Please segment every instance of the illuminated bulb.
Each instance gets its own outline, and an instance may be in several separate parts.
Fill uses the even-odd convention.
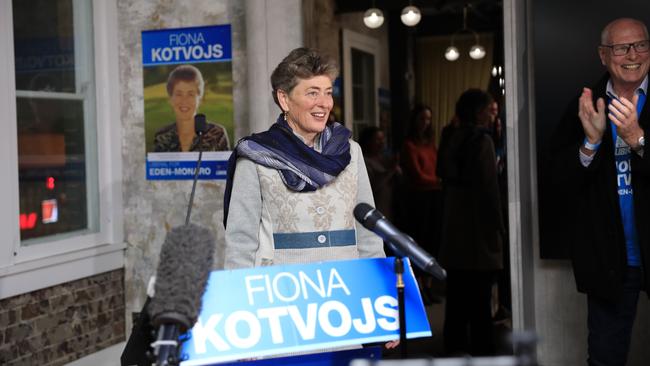
[[[477,44],[477,45],[472,46],[469,52],[469,56],[473,59],[477,60],[482,58],[485,57],[486,53],[485,49],[481,46]]]
[[[374,29],[379,27],[383,24],[384,20],[383,12],[377,8],[369,8],[364,14],[363,20],[365,25],[369,28]]]
[[[458,59],[460,54],[457,48],[453,46],[451,46],[447,48],[445,52],[445,58],[449,61],[454,61]]]
[[[491,70],[491,75],[494,77],[498,76],[497,75],[497,67],[495,66],[493,66]]]
[[[410,26],[415,26],[420,22],[421,18],[421,12],[417,7],[413,6],[406,6],[402,11],[401,16],[401,20],[405,25]]]

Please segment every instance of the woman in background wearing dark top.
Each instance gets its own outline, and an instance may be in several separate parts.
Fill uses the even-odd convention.
[[[502,268],[502,245],[504,230],[497,178],[497,167],[494,145],[488,129],[491,117],[489,109],[492,99],[490,95],[478,89],[470,89],[463,93],[456,104],[457,126],[449,129],[441,146],[438,174],[444,187],[442,238],[438,260],[447,271],[447,290],[445,311],[444,336],[445,352],[450,355],[470,354],[474,356],[495,354],[495,347],[492,332],[491,309],[491,289],[498,273]]]

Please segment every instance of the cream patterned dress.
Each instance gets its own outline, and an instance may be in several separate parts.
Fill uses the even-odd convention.
[[[235,172],[226,234],[225,269],[242,268],[266,265],[303,263],[361,258],[385,257],[382,240],[356,222],[353,215],[353,209],[360,201],[374,206],[369,180],[359,145],[350,139],[351,162],[332,183],[313,192],[293,192],[285,186],[278,171],[257,164],[245,158],[239,158]]]

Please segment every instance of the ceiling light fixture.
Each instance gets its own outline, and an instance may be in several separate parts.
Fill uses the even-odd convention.
[[[502,76],[502,66],[498,65],[493,65],[492,69],[491,70],[491,74],[493,77]]]
[[[402,23],[408,26],[412,27],[416,25],[420,22],[421,18],[421,13],[419,9],[415,5],[414,7],[410,1],[408,6],[407,6],[402,10],[401,15],[401,19]]]
[[[449,47],[448,47],[445,52],[445,58],[449,61],[454,61],[458,59],[460,54],[459,53],[458,49],[454,46],[453,45]]]
[[[458,33],[465,32],[472,33],[474,37],[475,44],[470,48],[469,55],[472,59],[478,60],[484,58],[486,54],[485,48],[479,44],[479,37],[477,33],[473,30],[467,27],[467,11],[468,5],[463,6],[463,25],[462,29],[452,34],[450,47],[447,48],[444,55],[446,59],[450,61],[454,61],[458,59],[460,54],[458,50],[454,45],[454,39]]]
[[[374,29],[379,27],[383,24],[384,20],[384,16],[382,11],[376,7],[373,0],[373,6],[364,13],[363,21],[365,25],[369,28]]]
[[[478,44],[474,44],[476,45],[472,46],[469,52],[469,56],[473,59],[478,60],[484,58],[486,54],[484,47]]]

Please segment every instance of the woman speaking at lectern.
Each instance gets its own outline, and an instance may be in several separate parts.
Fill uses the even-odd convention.
[[[364,202],[374,205],[367,172],[359,145],[350,139],[352,133],[338,122],[327,122],[333,105],[332,84],[338,73],[338,68],[333,60],[314,49],[298,48],[289,53],[271,74],[272,95],[281,111],[275,122],[267,131],[249,136],[239,141],[229,162],[228,178],[224,203],[224,222],[226,229],[225,269],[282,264],[289,264],[360,258],[385,257],[382,240],[355,222],[353,210],[357,203]]]

